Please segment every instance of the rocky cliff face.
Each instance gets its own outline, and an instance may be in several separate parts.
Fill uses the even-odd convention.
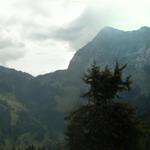
[[[116,61],[119,61],[119,63],[123,64],[127,63],[128,65],[126,72],[133,75],[134,84],[138,84],[141,88],[142,85],[142,93],[148,94],[149,90],[146,83],[149,79],[150,63],[150,28],[146,27],[143,27],[138,30],[134,31],[127,31],[127,32],[108,27],[102,29],[94,39],[89,43],[78,51],[73,58],[70,63],[68,70],[72,70],[73,72],[77,72],[81,70],[85,70],[93,61],[96,61],[100,66],[104,66],[106,65],[110,66],[114,65]]]
[[[127,31],[127,32],[108,27],[103,28],[92,41],[82,48],[76,53],[69,66],[69,70],[70,69],[80,64],[90,63],[91,61],[95,60],[101,63],[102,64],[111,64],[115,62],[117,60],[122,60],[127,58],[127,60],[134,61],[131,58],[133,57],[137,59],[133,62],[139,63],[140,61],[140,57],[142,58],[146,57],[146,59],[150,58],[146,55],[149,54],[150,40],[150,28],[146,27],[143,27],[138,30],[134,31]],[[149,63],[149,61],[148,60],[144,62],[145,64]]]

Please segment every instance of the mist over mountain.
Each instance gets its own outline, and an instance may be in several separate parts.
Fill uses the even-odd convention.
[[[121,95],[125,101],[128,100],[132,105],[137,107],[140,113],[150,113],[150,72],[150,27],[143,27],[138,30],[132,31],[123,31],[109,27],[104,27],[97,35],[94,39],[82,48],[78,50],[70,62],[67,70],[59,70],[53,73],[50,73],[34,77],[28,74],[3,67],[0,67],[0,140],[0,144],[11,144],[18,143],[16,144],[44,143],[50,142],[54,144],[56,140],[62,139],[65,126],[64,120],[64,116],[73,109],[85,101],[80,96],[85,92],[87,87],[84,84],[81,79],[84,73],[95,60],[102,68],[108,65],[108,67],[113,67],[117,60],[121,64],[128,64],[124,74],[132,75],[133,86],[130,93],[125,93]]]

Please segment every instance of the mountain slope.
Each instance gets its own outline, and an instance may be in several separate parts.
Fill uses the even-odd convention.
[[[80,95],[84,91],[84,85],[81,80],[83,74],[91,64],[95,61],[102,67],[107,65],[110,67],[114,66],[114,65],[117,60],[121,64],[128,64],[125,73],[129,75],[130,74],[132,75],[133,87],[131,93],[127,96],[131,98],[130,102],[137,106],[140,106],[141,109],[145,109],[146,106],[148,110],[147,102],[150,106],[149,98],[150,92],[150,85],[148,84],[150,80],[149,74],[150,72],[150,27],[143,27],[138,30],[132,31],[127,31],[127,32],[116,29],[110,27],[106,27],[100,31],[94,39],[82,48],[78,50],[72,59],[69,66],[67,70],[62,73],[60,72],[59,77],[57,72],[53,74],[53,78],[51,78],[52,74],[48,74],[46,75],[40,76],[39,81],[51,83],[55,83],[59,80],[59,88],[61,87],[64,89],[60,89],[65,93],[64,99],[62,94],[60,99],[62,99],[63,103],[67,103],[70,104],[71,99],[75,104],[79,98],[75,96],[68,96],[68,92],[70,95],[70,90],[73,95]],[[62,105],[59,102],[58,105]],[[72,98],[75,99],[77,100],[72,100]]]
[[[122,64],[128,63],[125,74],[131,74],[133,83],[132,91],[129,93],[125,93],[121,95],[124,99],[129,101],[132,104],[137,107],[139,111],[143,113],[150,112],[150,71],[150,28],[146,27],[143,27],[135,31],[121,31],[110,27],[106,27],[100,31],[94,39],[82,48],[78,50],[72,59],[67,70],[61,70],[51,73],[34,77],[28,74],[16,71],[8,68],[0,67],[0,121],[2,122],[0,130],[0,143],[15,143],[19,144],[40,143],[50,142],[53,146],[54,141],[62,138],[65,126],[64,121],[64,116],[75,107],[79,106],[84,100],[80,96],[86,91],[86,87],[81,78],[89,66],[95,61],[103,68],[106,64],[109,67],[113,67],[116,61]],[[5,126],[9,129],[7,133]]]

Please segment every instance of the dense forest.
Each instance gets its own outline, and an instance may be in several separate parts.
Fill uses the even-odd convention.
[[[15,145],[8,147],[5,145],[1,145],[1,150],[9,149],[16,150],[41,150],[60,149],[64,150],[68,149],[73,150],[88,150],[96,150],[100,149],[105,150],[150,150],[150,144],[149,140],[150,134],[150,124],[145,119],[146,115],[140,116],[134,107],[126,102],[120,102],[120,93],[124,91],[131,91],[131,76],[123,77],[122,73],[127,65],[119,66],[118,61],[116,64],[114,69],[109,69],[107,65],[102,71],[99,66],[97,66],[95,62],[93,64],[84,75],[82,79],[88,85],[88,91],[82,95],[85,102],[80,106],[68,114],[64,119],[67,120],[67,127],[65,133],[65,139],[63,143],[58,143],[54,146],[51,145],[51,143],[41,146],[37,144],[35,145]]]

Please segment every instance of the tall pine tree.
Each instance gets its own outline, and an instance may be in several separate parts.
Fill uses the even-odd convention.
[[[123,103],[115,102],[114,99],[118,97],[120,92],[130,89],[130,83],[131,85],[130,77],[128,77],[123,80],[122,73],[123,69],[125,69],[126,65],[120,67],[117,62],[115,68],[116,69],[112,70],[107,67],[103,70],[102,70],[94,63],[85,75],[83,79],[84,82],[89,85],[89,90],[84,95],[88,100],[88,104],[81,107],[75,111],[71,113],[67,118],[68,122],[67,130],[66,132],[68,145],[71,150],[137,150],[141,148],[141,144],[142,138],[144,132],[142,124],[137,117],[135,111],[132,107],[127,104]]]

